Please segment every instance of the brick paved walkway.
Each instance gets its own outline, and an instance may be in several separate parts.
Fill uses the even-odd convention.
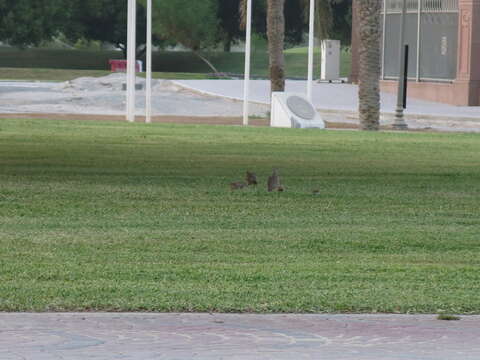
[[[137,360],[156,359],[185,360],[204,359],[259,359],[386,360],[392,359],[413,360],[480,360],[480,316],[462,317],[462,321],[439,321],[433,316],[381,315],[288,315],[130,314],[111,313],[59,314],[22,314],[0,313],[0,360],[91,359],[133,359]]]

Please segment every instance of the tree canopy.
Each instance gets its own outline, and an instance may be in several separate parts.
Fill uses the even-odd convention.
[[[95,40],[112,43],[126,53],[127,33],[127,1],[111,0],[68,0],[69,16],[63,30],[68,39],[75,41],[83,38],[89,40]],[[137,6],[137,26],[136,39],[139,46],[145,44],[146,38],[146,15],[144,7],[139,4]]]
[[[69,11],[64,8],[65,0],[0,0],[0,40],[10,44],[22,47],[30,45],[38,45],[44,40],[50,39],[61,30]]]
[[[15,46],[34,46],[59,34],[65,35],[70,41],[75,42],[80,39],[101,41],[111,43],[125,51],[127,35],[127,0],[0,0],[0,40]],[[245,32],[241,25],[242,11],[241,0],[154,0],[154,16],[155,44],[179,43],[195,51],[222,44],[224,49],[228,51],[233,43],[244,39]],[[321,37],[327,36],[340,39],[345,43],[349,43],[351,22],[351,0],[316,0],[319,19],[317,33]],[[285,39],[288,44],[300,43],[307,28],[305,10],[308,0],[287,0],[285,4]],[[266,21],[267,13],[266,0],[253,1],[253,32],[266,38]],[[137,41],[140,53],[145,42],[145,30],[146,26],[144,0],[139,0],[137,7]]]
[[[218,72],[214,66],[204,57],[200,53],[200,51],[213,46],[219,39],[219,21],[217,17],[218,7],[218,0],[212,0],[193,1],[189,0],[154,0],[154,4],[153,11],[155,20],[154,25],[154,33],[160,38],[166,39],[182,45],[192,51],[210,66],[214,72]]]
[[[216,43],[216,37],[219,27],[219,22],[217,18],[218,0],[204,0],[200,1],[182,0],[154,0],[154,31],[159,36],[170,39],[194,51],[199,51]]]

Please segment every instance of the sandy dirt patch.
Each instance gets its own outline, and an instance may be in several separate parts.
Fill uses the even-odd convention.
[[[126,93],[123,89],[125,81],[125,74],[117,73],[98,78],[90,77],[84,77],[62,83],[34,82],[0,82],[0,113],[69,114],[110,115],[124,115],[126,105]],[[242,116],[243,110],[243,102],[198,93],[184,88],[169,80],[153,80],[152,84],[153,100],[153,115],[162,116],[236,117]],[[251,116],[265,117],[269,109],[268,105],[251,104],[250,111]],[[145,111],[145,91],[139,90],[136,97],[137,115],[143,115]],[[137,78],[137,83],[144,88],[146,79]]]

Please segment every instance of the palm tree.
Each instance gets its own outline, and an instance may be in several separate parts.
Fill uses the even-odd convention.
[[[380,121],[380,96],[379,83],[381,72],[381,52],[380,48],[381,32],[380,20],[381,20],[381,0],[354,0],[358,17],[359,51],[359,113],[361,128],[364,130],[378,130]],[[357,29],[352,30],[357,32]]]
[[[285,68],[284,51],[285,29],[285,23],[284,8],[285,0],[267,0],[267,30],[269,59],[269,69],[271,84],[271,92],[277,91],[281,92],[285,90]]]

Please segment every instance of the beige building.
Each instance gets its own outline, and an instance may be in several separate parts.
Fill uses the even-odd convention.
[[[480,0],[407,0],[408,5],[405,37],[410,49],[408,78],[409,96],[421,99],[464,106],[480,106]],[[395,92],[397,88],[399,49],[399,34],[402,4],[404,0],[378,0],[383,2],[382,19],[383,34],[382,43],[382,69],[381,90],[388,92]],[[358,79],[358,35],[355,29],[358,25],[358,13],[355,8],[360,0],[353,0],[352,70],[351,79],[355,83]]]

